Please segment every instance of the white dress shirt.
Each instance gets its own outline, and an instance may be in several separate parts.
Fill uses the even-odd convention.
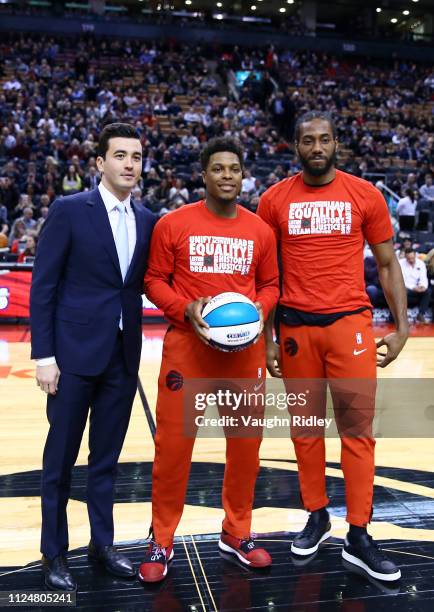
[[[108,214],[109,220],[114,239],[120,214],[116,207],[119,203],[118,198],[109,191],[101,182],[98,187],[100,194],[102,198]],[[136,225],[135,216],[131,206],[131,195],[129,194],[127,198],[123,202],[126,212],[126,221],[128,234],[129,252],[129,262],[130,264],[133,255],[136,243]]]
[[[249,177],[247,178],[243,178],[242,181],[242,191],[250,193],[251,192],[255,190],[256,184],[255,185],[256,178],[254,177]]]
[[[419,192],[422,197],[427,200],[433,202],[434,200],[434,185],[427,185],[425,184],[420,187]]]
[[[396,209],[396,213],[400,216],[402,215],[407,216],[414,216],[415,214],[417,202],[413,200],[408,196],[402,198],[398,201]]]
[[[110,224],[113,236],[114,239],[115,237],[120,214],[117,208],[119,202],[118,198],[107,189],[101,181],[98,187],[101,196],[108,214]],[[131,206],[131,194],[129,194],[127,198],[121,202],[125,205],[126,217],[126,221],[128,234],[129,256],[129,263],[130,265],[134,253],[137,233],[135,215]],[[36,361],[37,366],[54,365],[56,362],[54,355],[46,358],[38,359]]]
[[[424,289],[428,289],[428,284],[427,271],[425,263],[419,259],[416,259],[415,264],[411,265],[405,258],[399,260],[403,275],[405,287],[410,290],[413,290],[418,285],[423,287]]]

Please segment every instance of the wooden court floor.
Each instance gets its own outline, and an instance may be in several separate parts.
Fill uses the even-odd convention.
[[[265,439],[261,447],[261,465],[253,514],[253,530],[268,542],[278,563],[273,575],[246,577],[245,571],[218,556],[216,543],[223,515],[219,493],[224,464],[224,439],[197,439],[186,506],[177,534],[178,564],[164,587],[147,593],[140,584],[116,586],[125,596],[125,606],[111,607],[108,584],[99,575],[83,596],[88,610],[92,608],[95,592],[99,587],[107,600],[104,609],[204,609],[273,609],[332,610],[340,586],[332,580],[346,574],[339,561],[341,540],[346,532],[343,479],[339,464],[340,448],[338,439],[327,439],[327,474],[334,538],[323,548],[324,552],[305,569],[291,562],[288,541],[305,523],[306,515],[300,506],[297,485],[297,468],[291,442],[285,439]],[[23,568],[27,571],[28,588],[39,588],[40,497],[39,488],[42,451],[47,431],[44,396],[34,383],[34,363],[30,360],[29,329],[3,326],[0,332],[0,591],[10,587]],[[403,572],[403,584],[389,593],[358,578],[343,580],[349,588],[348,602],[360,599],[364,605],[346,610],[434,610],[434,441],[430,438],[383,438],[377,439],[374,515],[369,533],[386,543]],[[143,327],[144,340],[140,374],[140,392],[136,395],[131,422],[121,456],[115,507],[116,541],[122,543],[139,562],[150,523],[150,477],[154,450],[152,432],[164,325]],[[432,326],[415,327],[400,359],[378,375],[404,383],[404,379],[434,379],[434,330]],[[85,499],[87,436],[85,432],[74,476],[68,512],[70,531],[70,550],[74,552],[72,563],[78,573],[85,571],[83,547],[89,542],[89,531]],[[288,594],[278,588],[279,581],[288,581]],[[385,595],[393,598],[393,605],[385,604]],[[430,415],[434,420],[434,395]],[[245,596],[238,603],[236,592]]]

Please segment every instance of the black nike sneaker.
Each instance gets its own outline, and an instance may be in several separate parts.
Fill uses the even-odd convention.
[[[303,556],[299,555],[293,554],[290,555],[290,559],[293,565],[298,568],[302,568],[305,567],[313,562],[318,556],[318,549],[316,552],[310,555]]]
[[[348,580],[345,585],[343,592],[343,599],[356,599],[362,596],[365,591],[367,581],[380,592],[387,595],[396,595],[401,592],[402,584],[400,580],[390,581],[378,580],[369,575],[366,571],[342,558],[342,565],[348,572],[357,578],[353,580]]]
[[[317,512],[312,512],[310,515],[305,527],[299,534],[297,534],[291,546],[291,552],[296,555],[304,556],[311,555],[317,551],[321,543],[330,537],[331,533],[331,525],[328,512],[325,519]]]
[[[350,540],[349,533],[345,539],[342,554],[343,559],[349,563],[361,568],[370,576],[378,580],[389,581],[395,581],[401,579],[401,572],[394,562],[389,559],[384,552],[379,549],[372,537],[367,534],[363,534]]]

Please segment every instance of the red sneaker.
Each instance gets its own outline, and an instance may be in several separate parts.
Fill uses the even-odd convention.
[[[270,566],[272,562],[272,558],[266,550],[262,548],[257,548],[253,539],[251,538],[242,540],[234,537],[222,530],[218,546],[222,551],[236,555],[242,563],[251,567],[261,568]]]
[[[141,581],[147,583],[158,582],[164,579],[167,574],[168,568],[168,562],[172,560],[174,556],[173,544],[166,548],[162,547],[153,541],[151,541],[145,554],[145,558],[139,569],[138,576]]]

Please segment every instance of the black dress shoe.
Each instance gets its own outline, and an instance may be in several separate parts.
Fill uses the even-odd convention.
[[[42,557],[42,565],[45,578],[45,584],[47,588],[51,590],[74,591],[77,589],[77,585],[69,569],[65,556],[60,555],[52,560]]]
[[[89,558],[99,561],[104,567],[106,571],[118,577],[125,578],[133,578],[136,574],[134,567],[130,560],[125,556],[119,553],[114,546],[106,546],[98,548],[91,542],[89,543],[88,554]]]

